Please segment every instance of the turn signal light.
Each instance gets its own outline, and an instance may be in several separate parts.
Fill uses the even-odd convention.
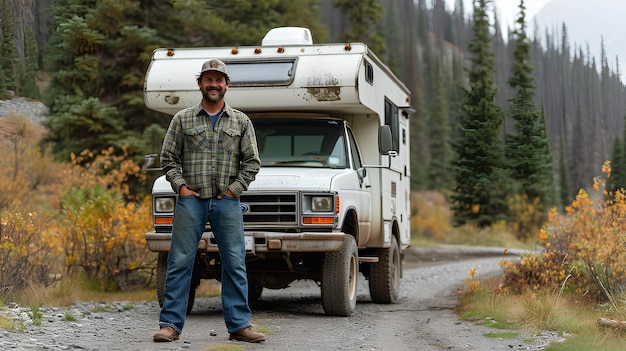
[[[172,225],[173,223],[173,217],[155,217],[154,219],[154,223],[160,225]]]
[[[303,219],[303,223],[306,224],[313,224],[318,225],[322,224],[326,225],[330,225],[334,224],[334,217],[304,217]]]

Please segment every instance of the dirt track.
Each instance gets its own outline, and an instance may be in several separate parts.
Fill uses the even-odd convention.
[[[234,350],[408,350],[540,350],[557,336],[546,333],[541,338],[523,334],[511,339],[494,339],[483,336],[490,328],[459,320],[453,310],[457,302],[458,292],[472,267],[476,266],[482,279],[491,274],[499,274],[498,262],[503,256],[502,250],[448,246],[427,249],[411,249],[405,258],[400,300],[394,305],[372,304],[365,279],[361,275],[357,308],[351,317],[346,318],[325,316],[320,303],[320,289],[312,282],[296,282],[291,288],[277,291],[265,290],[261,298],[261,304],[254,310],[253,321],[255,328],[268,334],[268,340],[261,344],[246,344],[228,341],[228,336],[222,318],[220,301],[218,297],[198,298],[179,341],[171,343],[159,344],[152,342],[152,336],[158,327],[158,305],[154,300],[135,305],[132,309],[124,308],[129,304],[121,302],[106,312],[92,313],[94,303],[79,303],[69,312],[81,318],[72,322],[64,320],[65,309],[45,309],[42,326],[29,326],[25,332],[0,332],[0,349],[25,350],[68,350],[73,349],[96,350],[206,350],[215,345],[232,345]],[[509,255],[506,259],[516,259]]]

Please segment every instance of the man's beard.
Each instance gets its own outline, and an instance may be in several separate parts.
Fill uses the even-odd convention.
[[[203,98],[207,101],[213,103],[219,102],[219,101],[223,99],[225,95],[225,91],[223,91],[219,89],[213,89],[207,88],[202,92],[203,94]],[[210,93],[212,91],[218,91],[219,95],[216,97],[209,95],[209,91]]]

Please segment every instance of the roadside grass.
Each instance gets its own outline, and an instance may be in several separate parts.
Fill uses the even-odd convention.
[[[412,232],[411,245],[418,247],[428,247],[440,245],[464,245],[475,246],[498,247],[511,249],[534,250],[537,243],[521,241],[514,236],[506,227],[504,223],[488,228],[477,228],[473,226],[465,226],[448,230],[442,237],[436,239],[423,234],[419,229],[413,227]]]
[[[75,316],[69,311],[65,311],[64,316],[64,320],[67,321],[75,321],[77,320],[76,316]]]
[[[0,329],[3,330],[17,330],[21,327],[17,324],[10,318],[1,314],[0,315]]]
[[[40,306],[31,306],[30,309],[30,315],[33,322],[33,325],[37,326],[41,326],[43,318],[43,314],[40,308]]]
[[[530,293],[521,295],[505,294],[498,294],[482,291],[463,295],[456,310],[461,319],[471,321],[500,330],[508,330],[508,332],[496,331],[484,334],[487,337],[503,338],[514,337],[515,330],[523,330],[532,335],[540,335],[547,331],[555,331],[564,338],[560,341],[552,343],[543,350],[549,351],[573,351],[577,350],[612,351],[621,351],[626,350],[626,339],[623,331],[598,327],[596,322],[598,318],[618,318],[615,311],[600,310],[593,305],[553,295],[538,295]]]
[[[517,337],[519,334],[519,332],[510,331],[506,331],[504,332],[487,332],[483,334],[484,336],[489,338],[504,339],[509,339]]]
[[[480,228],[470,225],[456,227],[452,226],[452,214],[444,194],[437,192],[416,192],[411,195],[411,246],[427,247],[445,244],[480,246],[511,248],[531,250],[535,248],[536,242],[523,241],[518,239],[505,222],[497,223],[490,227]]]
[[[61,280],[49,286],[35,285],[31,284],[26,288],[15,294],[11,294],[6,297],[6,302],[14,302],[21,306],[37,306],[42,307],[47,306],[64,307],[68,307],[79,301],[95,301],[102,302],[127,301],[136,302],[156,299],[156,293],[153,288],[149,288],[127,291],[105,292],[92,289],[80,278],[62,279]]]
[[[68,307],[77,302],[94,301],[106,303],[111,303],[117,301],[129,301],[130,303],[122,307],[126,310],[134,309],[132,302],[153,301],[157,299],[155,288],[151,286],[140,289],[136,289],[128,291],[119,291],[107,292],[96,289],[82,278],[67,278],[59,281],[49,286],[36,285],[32,284],[17,293],[7,293],[0,302],[0,306],[8,302],[14,302],[21,306],[30,306],[31,310],[36,312],[36,308],[48,306],[61,307]],[[220,286],[219,282],[212,280],[203,280],[196,291],[196,297],[211,297],[220,295]],[[98,305],[96,308],[107,308]]]

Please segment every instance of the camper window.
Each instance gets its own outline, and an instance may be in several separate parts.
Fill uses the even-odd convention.
[[[399,152],[399,138],[400,134],[399,125],[399,108],[388,99],[386,97],[385,102],[385,124],[390,126],[392,134],[394,151]]]
[[[250,86],[285,85],[289,85],[293,79],[293,74],[296,63],[296,58],[277,61],[252,62],[238,61],[226,62],[230,79],[231,86],[243,85]]]

